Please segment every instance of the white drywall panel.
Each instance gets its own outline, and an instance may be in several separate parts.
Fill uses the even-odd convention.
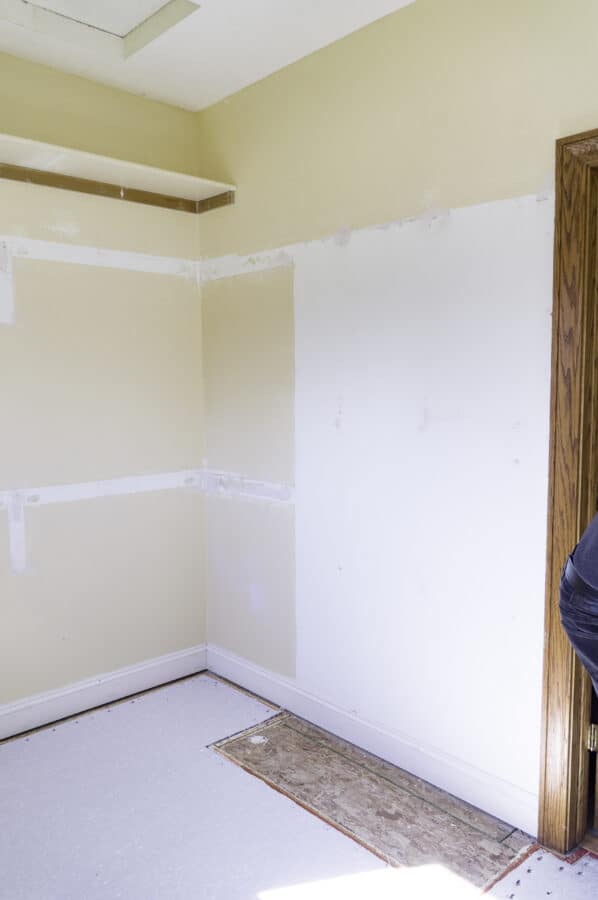
[[[548,445],[553,203],[528,197],[454,211],[377,229],[339,235],[337,239],[285,249],[295,262],[296,356],[297,679],[300,688],[429,752],[453,761],[457,775],[451,786],[458,790],[460,765],[480,770],[537,798],[539,762]]]

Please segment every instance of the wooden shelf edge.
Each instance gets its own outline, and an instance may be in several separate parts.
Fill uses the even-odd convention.
[[[233,204],[235,200],[235,186],[178,172],[156,168],[138,163],[52,145],[12,135],[0,134],[0,179],[15,181],[149,205],[195,214],[199,214]]]

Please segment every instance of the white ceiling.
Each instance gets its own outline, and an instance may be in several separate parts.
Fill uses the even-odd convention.
[[[28,10],[40,5],[51,12],[40,15],[56,20],[42,28],[32,26],[33,20],[14,15],[14,6],[24,0],[0,0],[0,50],[107,84],[193,110],[201,109],[222,99],[309,54],[415,1],[411,0],[195,0],[187,5],[187,15],[127,57],[115,50],[126,34],[165,5],[165,0],[35,0],[35,4],[24,3]],[[94,35],[95,41],[83,40],[87,33]],[[170,0],[173,7],[187,0]],[[72,19],[86,24],[76,27]]]
[[[118,36],[123,37],[165,5],[165,0],[100,0],[34,0],[28,0],[31,4]]]

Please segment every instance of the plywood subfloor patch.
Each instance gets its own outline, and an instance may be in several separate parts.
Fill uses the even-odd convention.
[[[209,743],[264,722],[274,713],[270,707],[207,676],[198,676],[58,724],[0,746],[0,896],[16,900],[103,900],[120,897],[130,900],[253,900],[278,896],[278,889],[384,873],[385,865],[359,846],[208,748]]]
[[[292,715],[283,715],[242,735],[219,743],[217,750],[354,838],[391,864],[413,867],[439,865],[473,885],[481,887],[498,876],[532,840],[508,825],[388,763]]]

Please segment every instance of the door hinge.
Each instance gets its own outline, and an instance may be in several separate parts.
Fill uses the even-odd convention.
[[[588,733],[588,742],[587,749],[591,752],[598,752],[598,724],[591,724]]]

